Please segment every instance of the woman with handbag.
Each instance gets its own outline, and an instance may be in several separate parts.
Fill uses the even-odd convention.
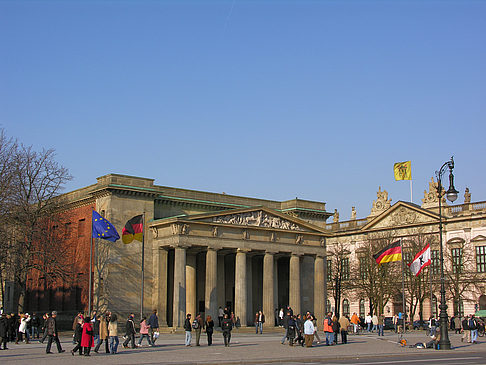
[[[94,333],[92,325],[90,322],[90,318],[89,317],[85,317],[84,319],[83,328],[82,332],[81,345],[84,349],[84,356],[90,356],[90,353],[91,347],[94,347],[94,343],[93,338]]]
[[[205,325],[206,331],[207,336],[208,346],[211,346],[212,342],[212,338],[214,327],[214,321],[213,321],[211,316],[209,314],[206,319]]]

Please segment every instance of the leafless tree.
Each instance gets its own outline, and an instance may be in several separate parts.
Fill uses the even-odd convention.
[[[338,242],[328,249],[328,262],[329,260],[328,268],[329,272],[328,275],[330,279],[328,282],[328,286],[331,291],[334,300],[336,314],[339,318],[340,312],[340,305],[343,294],[352,287],[351,272],[353,271],[350,266],[351,265],[350,254],[351,252],[347,246],[342,242]]]

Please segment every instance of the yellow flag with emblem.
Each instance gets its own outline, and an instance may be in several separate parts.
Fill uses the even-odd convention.
[[[412,180],[411,173],[411,161],[408,161],[404,162],[394,163],[394,176],[396,181],[403,180]]]

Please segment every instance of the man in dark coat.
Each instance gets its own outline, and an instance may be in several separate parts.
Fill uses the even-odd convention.
[[[225,347],[229,347],[231,338],[231,331],[233,327],[232,324],[231,320],[227,314],[225,314],[222,323],[222,328],[224,340]]]
[[[289,320],[291,316],[292,315],[290,311],[287,311],[287,312],[283,319],[283,326],[285,330],[285,333],[281,341],[281,344],[283,344],[286,342],[284,341],[288,339],[288,326]],[[288,308],[290,308],[289,306]]]
[[[135,348],[135,336],[136,332],[134,323],[133,319],[135,314],[131,313],[128,318],[126,324],[126,334],[125,336],[126,338],[123,344],[123,348],[128,348],[128,343],[131,342],[131,348]]]
[[[52,341],[56,341],[57,349],[59,353],[66,351],[62,349],[58,335],[57,320],[56,322],[57,312],[53,311],[47,321],[46,326],[48,341],[46,349],[46,353],[48,354],[52,354],[53,353],[49,350],[51,349]]]
[[[7,350],[8,334],[8,321],[4,312],[1,316],[0,321],[0,350]],[[2,347],[3,344],[3,349]]]
[[[148,324],[150,327],[150,335],[152,343],[153,344],[155,344],[155,342],[157,339],[154,335],[155,332],[158,332],[159,326],[158,318],[156,309],[154,309],[153,312],[149,318],[148,323]]]

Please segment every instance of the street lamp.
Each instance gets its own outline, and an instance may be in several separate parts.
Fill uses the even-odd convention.
[[[446,350],[451,348],[451,345],[448,334],[448,320],[447,307],[445,296],[444,262],[443,257],[442,226],[442,198],[443,194],[442,179],[447,167],[449,170],[449,189],[444,193],[449,201],[454,202],[457,198],[458,192],[454,187],[454,176],[452,172],[454,165],[453,157],[451,157],[450,161],[445,162],[441,167],[439,171],[435,171],[438,181],[437,191],[439,200],[439,229],[440,251],[440,278],[441,286],[440,293],[441,297],[439,309],[440,309],[439,319],[440,327],[440,337],[439,346],[440,350]]]

